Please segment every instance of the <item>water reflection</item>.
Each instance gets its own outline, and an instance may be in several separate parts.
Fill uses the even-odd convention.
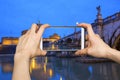
[[[110,63],[112,62],[104,63],[100,63],[92,64],[84,63],[86,64],[78,62],[77,63],[77,59],[80,59],[78,58],[64,58],[48,57],[37,57],[32,59],[31,58],[30,65],[30,72],[32,80],[120,80],[120,75],[119,77],[120,71],[120,65],[116,63]],[[0,80],[11,80],[12,73],[13,67],[13,57],[3,57],[1,58],[0,56]]]
[[[63,59],[50,57],[48,58],[46,57],[41,59],[39,58],[34,59],[36,62],[36,64],[39,64],[38,67],[41,63],[41,67],[38,68],[36,65],[36,68],[37,70],[34,69],[31,75],[33,76],[31,77],[37,80],[81,80],[79,79],[86,80],[114,80],[112,79],[118,80],[120,79],[119,75],[120,71],[119,66],[120,68],[120,65],[115,63],[105,63],[89,64],[84,64],[77,62],[76,63],[76,59],[65,59],[65,58]],[[116,72],[117,71],[119,72]]]
[[[33,79],[38,80],[47,80],[53,76],[53,69],[51,68],[51,64],[48,63],[48,58],[46,57],[43,57],[39,58],[33,58],[30,63],[30,72]]]

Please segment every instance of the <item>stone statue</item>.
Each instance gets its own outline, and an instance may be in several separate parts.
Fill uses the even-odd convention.
[[[101,7],[99,6],[96,8],[97,10],[99,14],[101,11]]]

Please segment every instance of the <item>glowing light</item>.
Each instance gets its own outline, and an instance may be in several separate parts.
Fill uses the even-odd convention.
[[[3,40],[2,44],[5,45],[17,45],[18,43],[18,39],[11,38],[7,39],[6,38],[4,39]]]
[[[51,42],[55,42],[57,40],[55,39],[51,39]]]
[[[30,65],[30,73],[32,73],[32,69]]]
[[[62,77],[60,77],[60,80],[62,80]]]
[[[12,44],[11,40],[4,40],[2,44],[4,45],[8,45]]]
[[[34,57],[31,61],[30,66],[30,73],[32,73],[32,70],[37,68],[37,66],[35,58]]]
[[[50,77],[52,77],[53,73],[53,71],[54,70],[50,69],[49,70]]]
[[[35,69],[36,63],[35,59],[33,58],[31,62],[32,62],[31,65],[32,68]]]
[[[55,49],[55,45],[53,43],[52,45],[52,50],[54,50]]]
[[[54,42],[58,40],[59,39],[55,39],[51,38],[53,39],[49,38],[43,38],[43,41],[47,41]]]
[[[44,68],[43,66],[44,69],[45,74],[46,72],[46,64],[44,64]]]
[[[47,64],[48,60],[47,56],[46,58],[45,56],[45,64]]]
[[[18,45],[16,44],[18,44],[18,40],[14,40],[13,43],[14,44]]]
[[[80,23],[76,22],[76,26],[77,25]]]

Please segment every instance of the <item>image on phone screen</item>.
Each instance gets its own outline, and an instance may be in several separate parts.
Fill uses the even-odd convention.
[[[49,28],[45,29],[45,30],[42,37],[41,44],[41,48],[42,50],[51,51],[74,51],[79,50],[84,48],[84,29],[80,27],[74,26],[50,26]]]

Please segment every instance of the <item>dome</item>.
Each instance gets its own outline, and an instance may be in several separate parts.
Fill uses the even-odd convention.
[[[55,39],[59,40],[60,38],[60,36],[58,34],[54,33],[54,34],[49,37],[49,38],[54,39]]]

